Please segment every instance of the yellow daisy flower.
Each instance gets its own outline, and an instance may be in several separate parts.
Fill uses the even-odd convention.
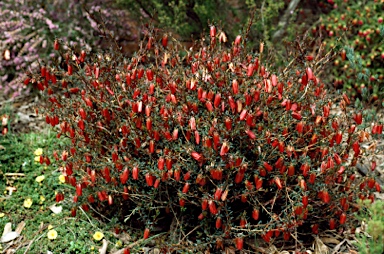
[[[48,239],[53,240],[57,238],[57,231],[53,229],[52,229],[48,231],[47,235]]]
[[[36,181],[40,183],[45,179],[45,176],[43,175],[36,177]]]
[[[0,213],[0,218],[4,217],[6,215],[4,213]]]
[[[29,199],[24,200],[24,205],[23,203],[24,207],[29,208],[30,208],[33,202],[31,198],[27,198]]]
[[[115,244],[116,249],[117,248],[121,248],[123,244],[122,245],[122,241],[118,240]]]
[[[35,150],[34,153],[35,156],[39,156],[43,154],[43,149],[41,148],[39,148]]]
[[[35,156],[34,159],[35,162],[40,162],[40,156]]]
[[[61,183],[65,183],[65,176],[64,175],[60,175],[59,178],[59,180]]]
[[[104,234],[102,232],[96,231],[94,235],[93,234],[93,238],[97,241],[100,241],[103,237],[104,239]]]

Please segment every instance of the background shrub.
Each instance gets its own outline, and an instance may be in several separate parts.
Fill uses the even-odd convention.
[[[273,32],[279,27],[271,25],[277,21],[279,16],[286,6],[288,1],[275,1],[267,0],[263,2],[251,0],[243,1],[231,1],[213,0],[205,1],[197,0],[187,1],[183,0],[179,1],[170,1],[148,0],[142,1],[122,0],[118,0],[117,3],[126,8],[136,17],[145,19],[152,18],[158,27],[169,29],[180,35],[183,40],[200,39],[202,31],[207,30],[207,24],[219,24],[226,32],[231,41],[232,41],[242,28],[244,24],[248,22],[251,17],[250,13],[254,11],[256,17],[249,35],[250,43],[269,40]]]
[[[43,0],[36,1],[28,0],[5,0],[0,2],[0,51],[2,55],[0,62],[0,88],[3,94],[7,96],[15,97],[21,94],[23,87],[22,83],[25,78],[25,70],[35,71],[39,66],[39,61],[50,62],[54,38],[59,38],[64,41],[70,46],[76,48],[84,48],[88,51],[99,48],[102,40],[98,25],[102,23],[101,14],[106,27],[113,33],[117,40],[125,39],[126,40],[135,38],[131,33],[131,24],[127,21],[128,17],[124,11],[114,8],[113,1],[65,1]]]
[[[343,1],[332,1],[332,11],[321,16],[321,21],[319,25],[311,31],[314,35],[325,37],[323,44],[327,50],[336,47],[338,54],[333,60],[333,66],[329,68],[330,80],[333,84],[335,88],[340,89],[348,93],[350,97],[380,105],[384,102],[384,86],[382,85],[384,81],[384,51],[383,42],[384,30],[383,17],[384,5],[383,1]]]
[[[364,156],[375,151],[363,148],[361,144],[368,139],[382,137],[382,122],[375,122],[373,128],[360,112],[352,113],[348,96],[344,94],[334,99],[328,96],[324,85],[316,76],[316,62],[309,58],[301,59],[301,52],[291,51],[294,60],[284,71],[275,72],[261,44],[258,53],[251,52],[245,45],[245,35],[238,35],[229,49],[224,46],[225,34],[214,26],[209,27],[210,35],[186,52],[176,39],[157,33],[148,25],[139,51],[131,58],[125,58],[115,51],[96,55],[80,54],[68,47],[59,45],[62,62],[52,66],[42,66],[41,71],[32,75],[28,81],[46,94],[50,105],[44,112],[47,123],[57,127],[59,135],[71,139],[71,145],[53,156],[65,166],[66,182],[75,188],[73,213],[80,206],[88,212],[91,206],[108,217],[116,216],[131,225],[143,227],[145,240],[158,229],[165,231],[171,228],[168,242],[163,245],[183,248],[187,238],[203,249],[210,247],[222,248],[228,244],[235,244],[238,249],[243,249],[244,237],[262,237],[267,243],[278,237],[288,241],[293,234],[303,240],[308,232],[315,234],[327,228],[343,230],[354,227],[352,213],[358,209],[357,199],[374,199],[373,191],[380,191],[380,186],[372,177],[360,178],[354,174],[355,166]],[[63,92],[63,97],[56,94],[57,90]],[[299,41],[301,49],[306,46]]]

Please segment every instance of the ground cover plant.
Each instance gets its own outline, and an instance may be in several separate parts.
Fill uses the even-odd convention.
[[[0,188],[1,192],[0,199],[0,228],[4,229],[9,222],[13,233],[18,225],[24,225],[19,232],[21,236],[13,241],[0,242],[0,252],[13,251],[17,253],[46,253],[50,251],[54,253],[98,253],[102,246],[102,239],[108,239],[109,249],[121,248],[123,242],[114,235],[116,224],[115,220],[107,221],[102,221],[91,218],[80,212],[77,217],[73,218],[70,211],[71,205],[69,200],[56,205],[56,192],[69,192],[68,186],[64,186],[64,179],[61,171],[53,164],[40,164],[40,155],[44,154],[53,161],[52,151],[60,147],[62,140],[57,140],[55,132],[46,129],[40,133],[16,134],[10,132],[0,138]],[[130,232],[133,240],[135,239],[134,233]]]
[[[52,165],[49,166],[40,164],[40,153],[49,151],[57,141],[53,132],[43,135],[32,134],[16,135],[9,133],[1,138],[0,143],[1,147],[0,156],[1,165],[0,169],[1,177],[1,199],[0,210],[1,212],[0,225],[3,229],[8,222],[12,223],[13,229],[23,220],[26,224],[23,234],[30,240],[38,237],[46,240],[47,246],[47,250],[54,250],[53,245],[55,243],[47,238],[47,229],[48,225],[54,226],[55,230],[59,231],[58,238],[63,237],[64,231],[58,227],[64,220],[60,215],[56,217],[49,208],[48,210],[49,205],[54,204],[55,190],[59,190],[62,185],[59,180],[61,173],[52,169]],[[39,251],[39,244],[36,246],[31,246],[30,251]],[[3,250],[6,251],[7,243],[2,243]],[[27,245],[20,249],[24,252]]]
[[[384,207],[384,202],[381,200],[372,204],[368,201],[361,202],[362,208],[359,212],[359,218],[365,228],[363,232],[358,235],[358,241],[356,244],[360,253],[364,253],[368,254],[373,253],[381,253],[384,248],[383,234],[384,232],[384,213],[383,215]]]
[[[202,251],[207,249],[216,250],[231,245],[240,250],[246,247],[245,240],[258,238],[277,244],[294,239],[298,244],[298,250],[305,248],[303,241],[309,233],[316,235],[322,230],[331,229],[340,232],[354,228],[353,213],[358,210],[358,199],[374,199],[373,191],[380,191],[380,186],[372,176],[358,177],[355,173],[355,165],[367,155],[375,152],[375,147],[363,148],[362,142],[382,137],[383,120],[377,120],[372,124],[365,119],[362,111],[352,112],[350,100],[345,93],[332,98],[316,75],[319,66],[312,56],[304,55],[305,42],[297,40],[291,50],[292,61],[284,70],[277,73],[261,44],[257,53],[246,48],[248,29],[236,37],[229,48],[222,45],[227,41],[226,34],[213,24],[209,28],[209,34],[189,50],[184,50],[174,38],[148,25],[139,50],[133,58],[124,58],[116,49],[94,55],[65,46],[60,40],[55,41],[57,61],[55,65],[41,64],[39,73],[30,73],[25,83],[42,91],[50,105],[46,110],[40,109],[47,122],[58,130],[57,136],[70,139],[70,144],[64,149],[53,153],[55,160],[64,165],[65,181],[73,191],[73,195],[56,193],[57,201],[73,199],[72,215],[77,215],[80,208],[96,216],[95,210],[107,217],[118,218],[121,224],[144,228],[143,239],[167,231],[167,242],[157,244],[165,250],[184,250],[191,248]],[[43,153],[42,162],[47,162]],[[373,174],[376,166],[372,163]]]

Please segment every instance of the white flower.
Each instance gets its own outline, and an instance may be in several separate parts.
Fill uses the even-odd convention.
[[[47,235],[48,239],[53,240],[57,238],[57,234],[58,235],[56,230],[52,229],[48,231]]]

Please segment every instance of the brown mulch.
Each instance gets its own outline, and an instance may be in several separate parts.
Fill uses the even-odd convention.
[[[32,93],[27,95],[22,95],[13,99],[5,99],[4,96],[0,96],[0,118],[7,117],[10,124],[10,132],[15,133],[19,133],[40,132],[48,127],[44,120],[42,116],[37,114],[35,110],[36,106],[42,103],[42,101],[39,95],[35,93]]]

